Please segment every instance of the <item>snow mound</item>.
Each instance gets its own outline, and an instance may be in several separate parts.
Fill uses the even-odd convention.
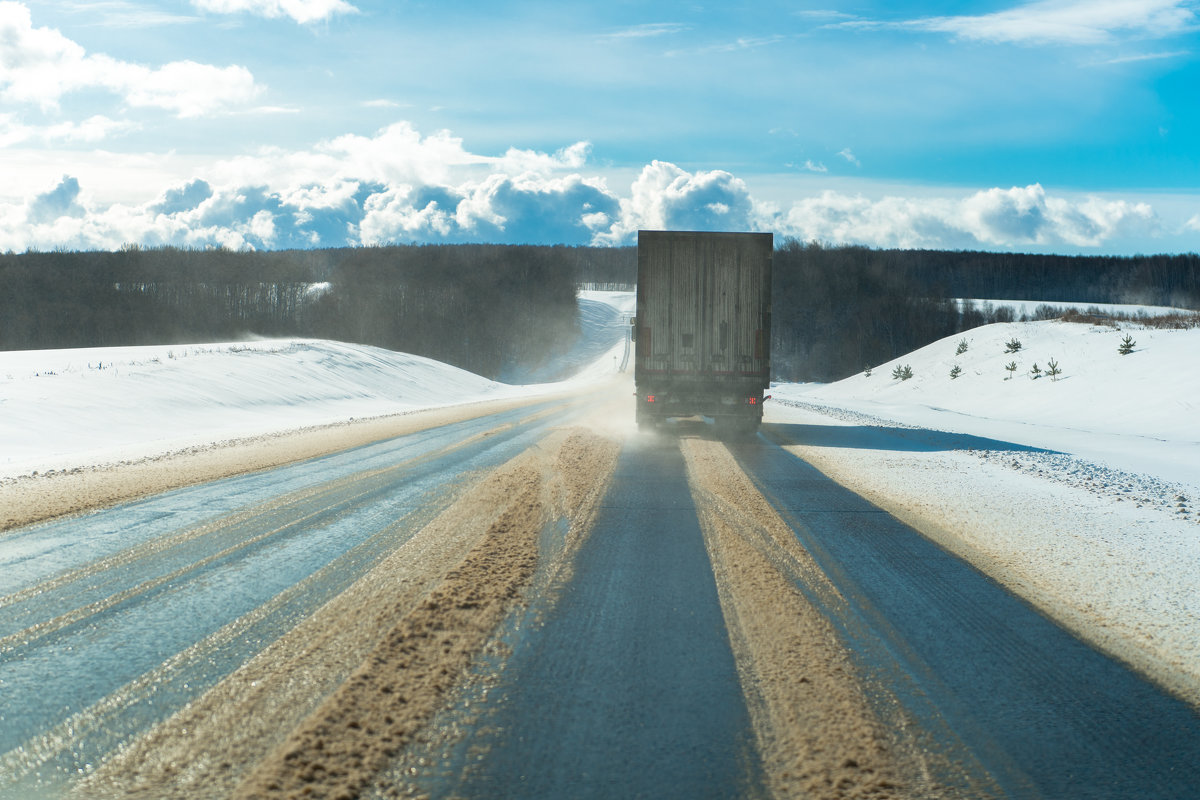
[[[426,358],[365,346],[326,341],[293,339],[242,343],[8,352],[0,353],[0,476],[125,458],[358,417],[391,414],[511,393],[513,389]]]
[[[1031,447],[1075,454],[1117,469],[1151,474],[1167,481],[1200,485],[1200,372],[1192,368],[1200,351],[1200,329],[1187,330],[1116,328],[1052,321],[992,324],[946,338],[857,375],[829,385],[778,385],[772,390],[777,400],[828,406],[926,428],[982,436]],[[1127,334],[1136,342],[1132,353],[1122,356],[1117,349]],[[911,366],[911,379],[893,378],[894,369]],[[1051,361],[1062,371],[1055,379],[1045,375]],[[1009,341],[1020,341],[1019,351],[1007,352]],[[955,366],[961,370],[957,377],[950,377]],[[963,341],[968,349],[957,353]]]
[[[548,367],[553,374],[577,373],[571,383],[514,385],[497,382],[427,358],[368,346],[321,340],[291,339],[215,344],[0,352],[0,478],[136,459],[234,439],[272,434],[301,428],[479,401],[545,394],[614,375],[623,349],[620,310],[631,303],[633,293],[594,293],[581,299],[582,337],[571,362]]]

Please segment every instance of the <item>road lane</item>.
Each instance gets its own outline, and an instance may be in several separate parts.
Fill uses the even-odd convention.
[[[866,680],[862,695],[897,698],[920,731],[903,734],[932,749],[934,767],[979,764],[978,784],[996,782],[1002,796],[1038,798],[1190,797],[1200,785],[1200,716],[1073,638],[982,575],[771,442],[778,430],[730,446],[736,468],[725,468],[725,444],[705,441],[711,467],[702,492],[689,479],[678,437],[708,437],[706,425],[683,425],[626,439],[611,485],[576,550],[558,521],[540,531],[539,564],[504,625],[458,656],[472,669],[440,680],[450,686],[473,670],[492,669],[494,681],[451,696],[461,707],[442,707],[419,741],[409,742],[374,787],[375,797],[413,788],[439,796],[766,796],[781,785],[765,777],[763,742],[805,742],[804,770],[816,776],[838,752],[829,774],[872,773],[893,797],[919,796],[920,783],[894,784],[880,766],[831,745],[830,724],[848,730],[845,714],[801,706],[788,724],[816,726],[803,737],[784,739],[780,714],[756,718],[746,667],[729,637],[755,635],[772,650],[774,628],[788,628],[793,652],[827,648],[838,680]],[[542,405],[405,437],[283,469],[169,493],[122,508],[7,533],[0,552],[0,798],[54,797],[123,742],[136,744],[111,785],[146,772],[139,758],[183,752],[199,721],[177,714],[151,738],[140,734],[183,707],[208,708],[213,736],[249,707],[268,664],[247,675],[243,688],[221,692],[225,676],[306,622],[294,665],[328,607],[393,603],[405,565],[364,587],[359,580],[481,477],[515,456],[541,452],[549,432],[595,410],[587,403]],[[791,659],[759,660],[756,680],[795,684],[775,707],[786,710],[813,688],[829,695],[812,664]],[[827,638],[766,582],[749,584],[767,572],[790,583],[835,633]],[[607,475],[609,467],[586,471],[586,446],[539,477],[552,496],[562,475]],[[416,605],[462,555],[449,547],[438,564],[405,588]],[[464,526],[441,516],[415,553],[422,563]],[[700,512],[720,516],[722,546],[701,532]],[[322,692],[335,691],[358,661],[325,676]],[[542,563],[550,551],[571,556],[560,575]],[[153,786],[171,786],[170,758],[163,755]],[[740,468],[765,501],[734,488]],[[739,635],[725,617],[734,605],[744,615]],[[853,668],[841,669],[841,647],[850,647]],[[730,591],[723,608],[713,568]],[[200,761],[195,786],[210,785]],[[798,569],[797,546],[812,560]],[[953,789],[950,774],[930,778]]]
[[[622,797],[715,798],[763,796],[761,769],[711,569],[688,486],[677,439],[646,436],[628,440],[592,531],[578,554],[573,577],[541,625],[518,642],[506,665],[501,685],[489,692],[473,737],[453,761],[432,766],[417,785],[435,796],[554,798]]]
[[[733,449],[739,463],[791,527],[848,603],[846,611],[825,608],[866,668],[932,727],[949,725],[1011,797],[1174,798],[1195,796],[1200,787],[1200,713],[1079,640],[967,564],[767,440],[776,433],[767,425],[763,437]]]
[[[0,575],[8,594],[0,598],[0,683],[0,795],[56,785],[87,769],[119,744],[194,699],[398,547],[475,478],[539,440],[550,426],[580,412],[572,403],[545,403],[387,441],[273,470],[191,487],[115,508],[6,533],[0,545]]]

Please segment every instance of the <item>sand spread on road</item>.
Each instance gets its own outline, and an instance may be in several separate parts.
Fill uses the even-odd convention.
[[[681,442],[694,499],[717,581],[719,595],[770,788],[775,797],[870,798],[938,798],[987,796],[988,790],[979,784],[961,789],[938,784],[932,777],[926,755],[904,728],[891,728],[877,715],[879,687],[872,687],[877,699],[871,701],[848,653],[829,620],[797,589],[797,579],[833,605],[844,604],[837,591],[786,524],[744,474],[726,446],[717,442],[688,437]]]
[[[574,529],[590,520],[616,463],[617,443],[580,429],[560,430],[482,479],[449,508],[356,583],[196,701],[131,744],[74,789],[74,796],[131,798],[320,797],[357,796],[431,717],[529,582],[538,561],[538,536],[548,521],[563,516]]]
[[[341,451],[443,425],[497,413],[548,399],[544,397],[485,402],[347,422],[206,445],[134,461],[78,467],[70,470],[13,478],[0,482],[0,532],[36,522],[116,504],[199,483],[275,467]]]

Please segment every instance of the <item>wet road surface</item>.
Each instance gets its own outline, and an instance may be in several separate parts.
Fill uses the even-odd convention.
[[[710,566],[676,442],[645,438],[627,443],[592,532],[580,552],[574,576],[536,634],[526,637],[509,659],[503,685],[489,694],[484,733],[471,742],[484,756],[470,763],[449,763],[421,786],[437,796],[555,798],[644,797],[717,798],[762,796],[763,789],[749,721]]]
[[[587,409],[565,402],[546,403],[438,428],[288,467],[184,489],[115,508],[0,534],[0,798],[58,797],[113,752],[200,697],[278,638],[342,593],[446,509],[478,478],[542,442],[552,429],[577,422]],[[437,796],[558,796],[752,797],[770,794],[742,675],[733,650],[678,437],[709,435],[684,425],[660,436],[627,435],[599,507],[564,573],[535,580],[481,659],[492,673],[486,692],[476,692],[469,715],[448,710],[435,720],[454,720],[436,746],[413,743],[372,791],[382,797],[401,785]],[[783,450],[768,425],[758,437],[728,445],[738,464],[836,589],[837,603],[778,558],[796,588],[830,619],[874,698],[890,697],[917,726],[923,745],[968,757],[1003,796],[1025,798],[1179,798],[1200,796],[1200,714],[1069,634],[979,572]],[[411,771],[406,760],[421,747],[436,760]]]

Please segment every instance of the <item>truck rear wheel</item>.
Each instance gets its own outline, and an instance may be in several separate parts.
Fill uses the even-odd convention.
[[[658,427],[659,421],[657,417],[646,410],[642,402],[639,401],[636,407],[635,414],[636,423],[640,432],[652,432]]]

